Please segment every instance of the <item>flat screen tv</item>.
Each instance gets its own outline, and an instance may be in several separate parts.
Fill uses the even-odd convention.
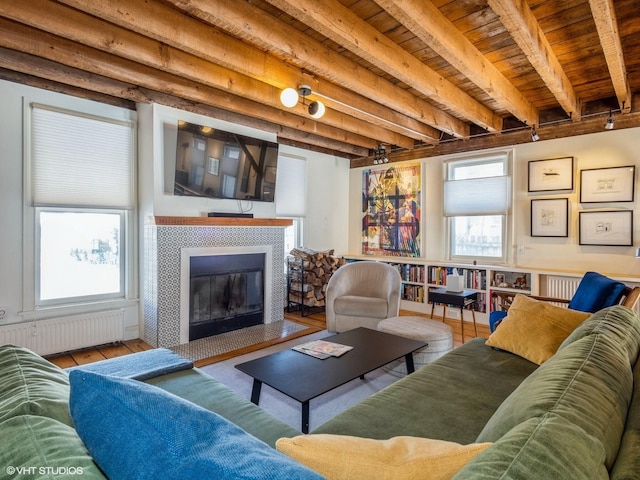
[[[174,195],[273,202],[274,200],[278,154],[278,144],[230,132],[180,121],[178,127]]]

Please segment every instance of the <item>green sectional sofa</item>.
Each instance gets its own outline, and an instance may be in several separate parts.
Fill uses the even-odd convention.
[[[456,472],[454,479],[640,479],[640,364],[637,360],[640,347],[640,318],[631,310],[621,305],[599,311],[587,319],[564,340],[554,355],[539,366],[515,354],[486,346],[483,339],[474,339],[340,414],[305,437],[196,368],[188,368],[144,380],[146,392],[169,392],[218,415],[241,428],[253,442],[256,438],[273,447],[279,438],[332,439],[335,435],[382,440],[394,437],[418,437],[459,443],[487,445]],[[26,350],[10,346],[0,347],[0,435],[4,440],[0,455],[0,477],[9,467],[83,468],[84,478],[99,478],[102,474],[73,425],[68,409],[69,387],[67,373]],[[105,442],[119,430],[104,431]],[[6,478],[38,478],[16,474]],[[427,469],[423,478],[430,478]]]

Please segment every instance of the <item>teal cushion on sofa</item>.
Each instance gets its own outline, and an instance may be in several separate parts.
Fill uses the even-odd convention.
[[[600,441],[570,422],[552,413],[548,413],[543,416],[527,420],[517,425],[491,446],[478,454],[455,475],[452,480],[538,479],[551,480],[601,480],[610,479],[605,463],[605,453]]]
[[[187,401],[153,386],[133,380],[104,376],[89,372],[71,371],[70,376],[71,387],[70,408],[76,429],[96,462],[110,478],[237,479],[318,479],[322,477],[278,452],[222,417]]]
[[[2,443],[0,450],[0,477],[12,479],[32,479],[36,478],[49,479],[59,478],[104,479],[104,475],[93,461],[83,443],[73,428],[50,418],[30,415],[22,415],[3,421],[0,425],[0,436]]]
[[[495,442],[517,425],[529,419],[543,416],[548,412],[554,413],[583,430],[601,442],[606,453],[606,467],[611,468],[618,451],[633,387],[632,371],[627,352],[611,338],[600,334],[594,334],[575,341],[558,352],[527,378],[505,401],[496,411],[477,438],[478,442]]]
[[[0,348],[0,422],[12,417],[27,414],[50,417],[72,427],[72,421],[68,410],[69,387],[67,374],[61,369],[26,348],[3,344]]]

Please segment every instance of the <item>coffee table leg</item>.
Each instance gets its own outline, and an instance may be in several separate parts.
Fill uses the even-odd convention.
[[[413,373],[415,370],[414,364],[413,355],[414,354],[410,353],[406,355],[405,356],[405,360],[407,371],[408,374]]]
[[[302,403],[302,422],[301,427],[302,433],[307,434],[309,431],[309,402],[307,401]]]
[[[262,382],[254,378],[251,396],[251,402],[257,405],[259,404],[259,400],[261,391]]]

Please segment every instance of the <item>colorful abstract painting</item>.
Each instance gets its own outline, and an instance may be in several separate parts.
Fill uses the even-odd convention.
[[[420,163],[400,166],[388,166],[363,171],[362,240],[362,253],[368,255],[415,257],[420,257],[420,228],[421,208],[420,204],[421,172]]]

